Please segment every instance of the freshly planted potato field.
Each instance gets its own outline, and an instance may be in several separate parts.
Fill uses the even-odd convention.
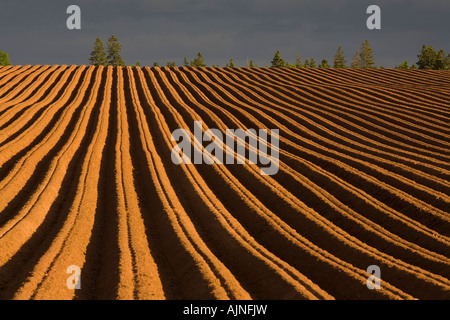
[[[450,71],[384,69],[189,68],[62,66],[0,66],[0,299],[386,299],[450,299]],[[179,128],[193,131],[195,121],[202,121],[202,130],[253,129],[279,129],[279,168],[275,175],[262,175],[257,163],[233,164],[175,164],[171,152],[177,144],[171,134]],[[371,265],[380,269],[379,288],[369,288]],[[71,287],[73,265],[79,268],[78,288]],[[192,139],[192,148],[207,146]]]

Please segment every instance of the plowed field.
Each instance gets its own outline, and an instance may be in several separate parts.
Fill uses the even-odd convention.
[[[381,69],[377,70],[234,68],[126,68],[71,66],[0,66],[0,299],[450,299],[450,72],[439,71]],[[186,164],[176,165],[171,161],[172,132],[179,128],[193,130],[194,121],[203,121],[203,129],[279,129],[279,172],[273,176],[261,175],[257,164]],[[381,289],[367,288],[368,267],[373,265],[380,267]],[[80,289],[70,289],[68,267],[74,265],[81,269]]]

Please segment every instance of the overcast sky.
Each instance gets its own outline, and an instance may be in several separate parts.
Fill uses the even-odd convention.
[[[42,64],[87,64],[95,39],[99,35],[105,45],[110,35],[115,34],[122,46],[122,57],[129,66],[138,60],[144,65],[152,65],[156,60],[162,65],[174,60],[180,66],[183,62],[183,58],[194,59],[198,51],[202,53],[208,65],[217,64],[224,66],[232,57],[238,66],[244,66],[247,59],[252,59],[260,66],[269,65],[276,51],[280,50],[282,58],[294,64],[298,52],[302,59],[313,58],[319,62],[324,58],[331,62],[340,44],[349,62],[357,49],[367,39],[373,48],[377,66],[392,67],[407,59],[410,64],[417,62],[417,55],[424,43],[450,53],[450,0],[385,0],[377,1],[355,0],[73,0],[0,0],[0,50],[8,53],[13,65]],[[366,26],[367,15],[366,10],[371,3],[381,7],[381,30],[369,30]],[[81,7],[81,30],[68,30],[65,23],[69,16],[65,10],[72,4]]]

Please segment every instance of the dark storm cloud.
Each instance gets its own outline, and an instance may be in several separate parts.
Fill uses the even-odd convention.
[[[178,65],[182,63],[184,55],[191,60],[200,50],[209,65],[216,64],[225,65],[231,57],[240,65],[244,65],[247,58],[252,59],[261,66],[268,65],[275,51],[279,50],[285,59],[293,63],[298,52],[303,59],[313,57],[318,61],[325,58],[330,61],[341,43],[348,61],[366,38],[370,41],[374,50],[377,65],[393,66],[406,59],[415,63],[417,54],[424,42],[450,52],[448,17],[450,13],[450,1],[442,0],[421,1],[411,0],[368,1],[354,0],[276,0],[81,0],[77,1],[55,0],[46,1],[16,0],[2,0],[0,15],[0,49],[8,52],[13,64],[86,64],[96,36],[100,36],[105,43],[111,34],[116,35],[123,47],[122,55],[127,64],[132,64],[138,60],[143,64],[152,64],[155,60],[164,65],[167,61],[176,61]],[[382,12],[382,29],[369,31],[366,27],[366,8],[371,4],[380,5]],[[80,5],[82,13],[82,30],[71,30],[66,29],[66,8],[72,4]]]

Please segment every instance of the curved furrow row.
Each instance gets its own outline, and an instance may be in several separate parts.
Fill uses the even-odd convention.
[[[73,93],[74,88],[80,83],[81,77],[85,70],[85,67],[80,67],[75,70],[70,70],[60,81],[58,85],[54,88],[56,94],[48,96],[35,105],[13,121],[14,124],[0,130],[8,137],[5,139],[0,139],[0,167],[10,158],[14,155],[20,152],[21,149],[29,145],[46,127],[49,122],[60,109],[60,107],[65,105],[69,100]]]
[[[16,68],[6,75],[1,79],[2,85],[0,88],[0,102],[5,102],[12,98],[16,94],[24,90],[26,87],[23,82],[28,81],[27,77],[37,76],[46,70],[50,68],[50,66],[30,66],[26,68]],[[6,95],[10,95],[9,96],[5,98]],[[13,94],[11,92],[14,90]]]
[[[362,135],[363,133],[367,135],[365,127],[359,126],[335,115],[330,112],[323,110],[324,108],[314,107],[313,103],[306,103],[308,101],[297,103],[302,106],[301,113],[299,111],[295,114],[291,112],[284,112],[294,119],[300,120],[304,123],[311,124],[311,129],[315,130],[320,127],[319,123],[322,122],[326,127],[325,131],[331,131],[327,128],[331,128],[334,130],[333,134],[329,135],[330,139],[335,139],[342,136],[337,134],[337,130],[350,137],[355,137],[364,143],[359,143],[354,140],[350,140],[346,138],[340,139],[338,143],[362,150],[367,150],[371,152],[371,156],[381,154],[385,158],[387,156],[398,162],[399,159],[410,165],[417,165],[417,162],[407,158],[399,156],[398,149],[394,148],[389,149],[397,151],[395,157],[392,157],[392,152],[385,152],[381,153],[381,151],[385,145],[379,142],[374,142],[369,144],[370,140]],[[349,129],[340,126],[339,123],[348,124]],[[299,119],[297,116],[303,113],[307,116]],[[442,170],[441,168],[436,168],[436,173]],[[372,132],[370,133],[372,137],[377,134]],[[324,107],[329,102],[324,101]],[[372,145],[377,148],[370,148],[369,145]],[[433,160],[433,158],[426,158],[426,160]],[[420,170],[427,169],[421,166]],[[322,130],[321,135],[325,132]],[[349,140],[349,144],[345,142]],[[390,140],[395,143],[395,140]]]
[[[44,205],[40,203],[41,211],[39,215],[32,210],[37,207],[42,196],[51,197],[55,200],[58,195],[53,193],[55,186],[60,186],[65,174],[59,170],[67,170],[69,163],[87,132],[85,128],[90,121],[96,104],[98,108],[98,116],[96,116],[95,130],[90,139],[81,164],[81,171],[77,182],[75,196],[65,217],[64,221],[50,245],[34,267],[32,275],[16,293],[14,299],[47,299],[56,296],[60,299],[73,299],[74,291],[67,288],[68,268],[72,266],[76,266],[82,269],[85,262],[85,252],[89,242],[94,221],[98,191],[98,185],[101,157],[109,126],[108,122],[113,69],[108,67],[103,97],[99,101],[96,96],[101,94],[100,87],[102,68],[98,69],[95,79],[94,91],[88,102],[89,106],[77,125],[77,130],[71,137],[70,141],[54,160],[46,176],[51,176],[40,196],[41,196],[28,213],[12,231],[13,232],[31,219],[37,219],[33,222],[39,226],[46,213],[49,214],[48,209],[42,211]]]
[[[208,117],[215,117],[215,114],[223,114],[222,119],[227,119],[225,118],[233,119],[233,124],[239,127],[246,127],[230,113],[222,108],[229,104],[225,99],[220,101],[220,106],[214,103],[205,96],[204,96],[200,90],[196,89],[192,82],[188,82],[184,81],[183,83],[194,89],[196,94],[196,99],[203,104],[208,106],[208,108],[203,108],[202,120]],[[325,170],[322,169],[318,166],[311,163],[311,162],[300,159],[301,163],[308,163],[308,171],[318,171],[328,178],[333,179],[337,181],[343,186],[348,185],[348,183],[340,182],[331,175]],[[176,83],[177,87],[177,92],[184,94],[185,98],[194,101],[195,99],[184,87],[176,77],[172,77],[172,81]],[[297,175],[301,176],[299,172],[297,172],[286,166],[285,168],[287,168],[294,179],[298,179]],[[253,122],[261,127],[265,126],[254,118]],[[414,244],[406,242],[406,247],[410,247]],[[205,92],[213,90],[206,88]],[[179,77],[183,78],[182,73]],[[171,72],[168,76],[173,75]],[[285,152],[281,151],[282,155]],[[283,166],[283,162],[281,165]]]
[[[339,113],[339,117],[348,117],[353,121],[359,122],[364,127],[371,129],[372,127],[376,130],[380,130],[380,134],[378,140],[381,142],[386,141],[385,146],[397,151],[399,146],[404,149],[406,154],[416,155],[417,151],[426,155],[430,153],[427,149],[411,146],[412,139],[404,136],[404,140],[409,141],[409,144],[403,143],[397,139],[399,133],[393,133],[387,128],[381,127],[375,123],[362,119],[356,115],[352,115],[353,109],[349,106],[344,109],[342,108],[343,103],[334,102],[330,102],[329,99],[320,98],[315,95],[308,94],[297,99],[281,93],[284,89],[278,88],[277,92],[266,87],[264,92],[257,83],[252,87],[253,91],[249,94],[249,90],[244,88],[249,85],[248,81],[244,87],[242,81],[240,85],[247,97],[247,94],[260,100],[263,99],[265,103],[269,103],[278,109],[281,107],[288,110],[292,113],[289,109],[293,109],[297,112],[301,112],[311,106],[316,108],[329,109],[332,115],[336,110],[343,109],[343,111]],[[225,76],[227,75],[220,73],[216,75],[226,82],[232,84],[236,83]],[[438,157],[442,153],[431,152],[433,158],[429,157],[425,158],[426,162],[435,161],[434,157]],[[438,163],[445,165],[449,162],[445,160]],[[417,140],[418,146],[425,144],[421,141]],[[438,150],[447,151],[447,149],[440,148]],[[255,95],[257,91],[260,95]],[[270,89],[269,93],[265,92]],[[302,103],[304,100],[307,104]],[[294,113],[293,117],[297,116]],[[377,137],[377,136],[371,138],[377,138]]]
[[[144,223],[142,219],[139,204],[138,197],[134,187],[132,161],[130,154],[130,141],[126,108],[132,106],[126,106],[125,101],[123,74],[122,69],[118,69],[117,99],[118,115],[118,137],[116,145],[116,178],[119,224],[119,236],[120,264],[120,278],[118,293],[118,299],[164,299],[164,294],[161,282],[158,274],[158,270],[148,246],[148,241],[146,237]],[[137,105],[136,95],[134,95],[133,105]],[[134,84],[129,85],[134,88]]]
[[[194,166],[188,165],[182,165],[175,169],[182,170],[186,176],[190,184],[194,186],[198,199],[201,201],[198,205],[206,208],[215,218],[215,224],[220,224],[220,226],[215,226],[208,223],[209,227],[217,229],[217,236],[222,235],[228,236],[220,241],[224,244],[225,239],[229,237],[229,241],[237,242],[240,251],[248,252],[241,257],[242,262],[249,260],[253,262],[254,269],[258,271],[258,277],[264,277],[268,283],[272,283],[274,292],[266,294],[274,298],[279,294],[283,294],[286,298],[291,296],[291,298],[300,297],[308,298],[328,296],[297,271],[275,256],[253,240],[224,207],[222,203],[216,199],[213,192],[208,187]],[[152,72],[148,68],[145,76],[148,76],[149,86],[154,89],[160,103],[169,110],[161,110],[161,117],[175,121],[178,128],[187,128],[186,124],[171,104],[167,99]],[[170,130],[163,131],[167,145],[166,147],[168,151],[175,145],[170,139]],[[201,148],[197,142],[192,145],[197,149]],[[243,267],[234,265],[229,267],[233,269]],[[281,291],[275,294],[275,290]],[[193,218],[196,213],[192,212]]]
[[[11,149],[2,149],[3,153],[12,150],[23,156],[19,159],[15,159],[13,166],[7,173],[3,174],[3,178],[0,182],[0,195],[2,198],[0,205],[0,212],[4,210],[9,204],[23,188],[35,171],[36,167],[43,157],[56,145],[74,113],[79,106],[86,92],[89,82],[85,80],[73,101],[67,106],[67,100],[61,105],[55,103],[55,107],[64,108],[61,117],[62,120],[58,121],[54,127],[41,139],[28,146],[25,153],[20,153],[20,150],[25,147],[19,139],[17,144],[8,145]],[[0,158],[3,167],[9,156],[10,157],[15,153],[10,153]],[[25,138],[29,144],[39,133],[35,133],[27,139]],[[89,79],[94,71],[91,67],[85,79]],[[45,121],[49,121],[55,114],[51,114]],[[74,82],[71,89],[76,87]],[[48,123],[42,123],[45,125]]]
[[[41,66],[32,68],[36,68],[32,74],[24,79],[23,80],[15,79],[16,84],[8,91],[6,95],[2,97],[1,102],[3,107],[9,111],[12,107],[16,108],[16,105],[20,103],[27,102],[29,98],[36,94],[38,92],[42,93],[42,83],[47,82],[53,75],[53,81],[56,77],[55,74],[61,73],[63,68],[62,67],[58,68],[58,66]]]
[[[257,68],[161,68],[27,65],[0,67],[0,299],[108,299],[131,300],[164,299],[445,299],[450,297],[450,105],[450,75],[447,71],[382,69],[378,70]],[[380,266],[382,281],[379,290],[367,289],[368,266]],[[81,270],[81,289],[73,288],[73,268]],[[264,144],[272,157],[265,163],[260,149]],[[245,138],[236,136],[228,129],[243,130]],[[176,154],[189,159],[187,163],[177,163]],[[179,141],[174,141],[179,129],[185,129]],[[211,134],[221,136],[224,141],[212,140]],[[265,174],[270,165],[275,175]],[[269,135],[264,136],[258,129],[266,129]],[[235,148],[242,144],[244,155]],[[256,162],[250,161],[250,155],[256,155]],[[224,142],[234,142],[232,149]]]
[[[112,86],[112,78],[113,68],[108,66],[104,95],[101,100],[99,108],[99,113],[94,134],[91,138],[83,161],[76,194],[63,225],[51,245],[36,265],[33,271],[33,278],[22,287],[14,298],[19,299],[48,299],[56,295],[61,299],[73,299],[75,293],[66,286],[69,266],[77,266],[82,269],[86,259],[85,252],[90,240],[95,218],[97,198],[100,191],[98,183],[100,172],[100,164],[109,126],[109,111]],[[96,96],[91,102],[97,103]]]
[[[21,74],[33,67],[29,65],[25,67],[20,66],[16,66],[8,68],[4,68],[2,69],[0,66],[0,70],[5,70],[0,74],[0,93],[1,91],[0,98],[4,93],[4,92],[3,88],[11,83],[8,82],[10,81]]]
[[[261,204],[259,202],[255,197],[252,197],[250,193],[246,192],[246,188],[236,181],[238,180],[234,178],[234,184],[236,184],[237,185],[233,188],[235,192],[239,190],[241,190],[241,197],[245,197],[249,198],[247,205],[250,206],[253,204],[254,210],[258,210],[260,215],[265,215],[266,217],[270,217],[271,219],[275,219],[279,220],[277,224],[273,222],[270,224],[273,224],[275,228],[279,229],[284,230],[285,236],[287,236],[286,234],[287,230],[292,230],[284,223],[278,219],[277,219],[275,215],[266,209],[263,208],[265,207]],[[294,232],[290,236],[291,240],[289,241],[294,241],[296,242],[301,241],[308,243],[309,243],[309,250],[313,250],[313,252],[317,252],[322,251],[323,253],[323,250],[318,250],[318,248],[307,240],[300,236]],[[217,169],[222,171],[222,179],[227,179],[228,177],[228,181],[233,180],[231,175],[229,172],[227,175],[227,170],[222,166],[218,166]],[[303,212],[308,209],[303,205],[298,202],[296,203],[297,207],[297,212],[299,213]],[[279,191],[280,190],[284,189],[281,186],[277,185],[278,186],[274,186],[274,188],[270,191],[274,192],[277,187]],[[260,173],[258,172],[254,172],[254,177],[258,178]],[[357,279],[360,277],[357,275],[358,271],[355,273],[357,274],[353,273],[353,277]],[[347,269],[344,266],[344,271],[345,269],[347,273],[353,268]],[[305,244],[302,245],[301,242],[297,243],[301,247],[305,248],[304,246]],[[339,261],[339,259],[334,258],[334,263],[336,263],[336,260]],[[283,197],[285,202],[286,198],[282,196],[282,199],[278,199],[282,201]],[[394,287],[394,291],[390,293],[392,294],[396,290]],[[344,265],[346,264],[341,261],[342,262],[339,262]],[[270,219],[266,222],[270,223]],[[333,258],[331,255],[331,260],[332,262]],[[352,271],[350,271],[350,274],[352,274]],[[292,202],[290,205],[293,206]],[[313,249],[311,248],[316,248],[315,250]],[[360,270],[359,273],[361,274]],[[282,190],[281,193],[283,193]],[[328,255],[327,252],[326,255]],[[355,271],[354,269],[353,272]],[[342,269],[342,265],[341,266]]]
[[[413,206],[420,210],[427,209],[432,216],[438,217],[444,221],[449,219],[448,214],[439,209],[435,208],[427,203],[411,196],[405,192],[397,189],[369,174],[354,170],[354,168],[347,165],[342,162],[341,159],[347,159],[354,167],[354,163],[359,163],[366,170],[372,170],[374,169],[383,174],[384,170],[377,166],[352,157],[337,151],[326,148],[320,144],[297,134],[293,132],[285,126],[277,121],[273,120],[274,126],[284,132],[284,136],[291,136],[301,144],[306,143],[314,148],[320,150],[322,149],[324,154],[335,154],[337,158],[333,161],[341,164],[340,167],[347,168],[350,172],[355,171],[359,173],[358,176],[363,178],[369,182],[374,184],[401,199],[409,199],[408,202]],[[262,98],[257,105],[257,110],[267,110],[268,113],[275,113],[275,111],[266,106],[272,104],[268,101],[264,101]],[[288,139],[286,143],[291,144],[293,148],[300,149],[299,145]],[[241,93],[240,95],[243,101],[249,101],[249,97]],[[232,90],[236,93],[238,85],[235,85]],[[288,122],[292,121],[289,117],[284,120]],[[255,104],[254,100],[249,102]],[[298,125],[298,123],[293,123],[293,125]],[[251,109],[255,109],[255,107],[250,107]],[[320,139],[324,139],[323,137],[319,137]],[[308,151],[312,154],[311,150]]]
[[[0,129],[4,128],[19,115],[32,113],[36,109],[35,106],[39,102],[48,102],[52,100],[59,90],[54,91],[52,90],[55,86],[60,88],[65,83],[57,82],[58,78],[64,75],[69,78],[70,73],[66,69],[60,68],[51,68],[54,70],[49,70],[45,72],[33,84],[29,86],[21,96],[27,93],[31,95],[24,96],[27,98],[19,98],[23,101],[19,103],[10,100],[3,105],[6,107],[13,105],[13,107],[0,116]],[[42,77],[49,77],[48,80],[44,80]],[[44,86],[41,81],[44,81]]]
[[[197,233],[196,229],[178,198],[167,175],[165,166],[157,150],[148,126],[147,125],[146,115],[140,103],[134,106],[138,119],[141,143],[144,149],[149,170],[159,198],[170,221],[171,226],[183,248],[188,254],[200,271],[204,282],[206,282],[211,295],[217,299],[242,298],[250,298],[249,294],[241,287],[234,277],[212,253]],[[145,98],[145,102],[150,107],[149,111],[153,113],[158,131],[164,138],[163,144],[171,144],[166,125],[152,96],[146,84],[143,72],[139,69],[136,74],[140,84],[139,88]],[[134,91],[135,102],[137,102],[137,93]],[[130,77],[131,84],[135,78]],[[136,85],[131,85],[130,88],[136,88]],[[190,261],[185,261],[189,265]]]
[[[425,125],[424,132],[428,134],[436,133],[435,129],[441,129],[437,133],[441,136],[445,136],[444,132],[449,130],[445,120],[441,123],[441,125],[423,120],[419,121],[416,115],[417,111],[408,116],[406,111],[396,113],[393,106],[405,106],[405,101],[399,101],[394,104],[388,100],[392,100],[392,95],[381,96],[379,88],[374,95],[373,90],[369,90],[369,94],[361,94],[362,88],[335,88],[323,87],[319,90],[312,87],[308,87],[303,91],[308,92],[315,97],[325,97],[328,99],[333,98],[341,103],[347,101],[352,108],[351,111],[357,112],[356,105],[362,112],[373,114],[377,119],[386,118],[390,121],[395,121],[401,124],[400,129],[407,129],[407,127],[417,128],[420,125]],[[280,88],[283,92],[283,87],[278,84],[272,79],[266,87],[273,88]],[[414,105],[413,101],[406,101],[410,105]],[[398,119],[397,116],[403,117],[409,120]],[[241,70],[233,73],[241,73],[246,71]],[[296,92],[300,91],[297,87],[293,87]],[[261,82],[259,78],[257,83],[261,86]],[[412,125],[409,121],[415,121]],[[376,111],[378,108],[380,111]]]
[[[407,88],[395,88],[391,86],[380,87],[368,86],[351,86],[344,88],[347,90],[357,89],[366,92],[374,92],[373,88],[378,89],[375,91],[387,100],[385,102],[395,106],[401,109],[409,110],[419,117],[423,117],[427,114],[438,117],[439,108],[441,108],[441,116],[449,115],[448,108],[444,108],[448,105],[448,97],[442,92],[437,96],[435,91],[427,93],[420,89],[415,90]],[[249,70],[241,69],[244,71],[252,71],[252,74],[265,75],[267,80],[274,80],[273,75],[280,75],[273,84],[278,85],[282,83],[288,87],[292,87],[294,90],[299,87],[304,87],[301,78],[295,77],[295,73],[289,71],[289,69],[263,70]],[[336,86],[332,89],[344,89],[342,86]],[[410,102],[406,105],[402,103],[406,99]],[[329,86],[323,86],[319,88],[332,88]],[[417,110],[422,110],[426,112],[417,113]]]
[[[272,192],[275,192],[275,188],[278,190],[282,189],[282,187],[281,186],[277,186],[277,188],[276,186],[273,191],[272,189]],[[257,175],[260,173],[255,174]],[[448,260],[447,263],[448,265]]]
[[[352,155],[370,162],[370,161],[378,163],[392,171],[392,167],[395,170],[408,171],[410,175],[413,173],[412,177],[417,181],[425,179],[433,182],[433,187],[438,189],[446,186],[448,189],[449,183],[447,180],[437,178],[435,175],[426,173],[427,167],[422,166],[417,169],[413,169],[418,163],[407,158],[402,157],[397,154],[388,153],[386,152],[382,153],[379,151],[383,148],[383,144],[378,143],[371,147],[368,146],[368,141],[362,136],[356,133],[353,126],[353,130],[349,130],[338,125],[339,120],[336,116],[335,122],[331,122],[319,115],[322,114],[327,115],[330,114],[317,108],[313,108],[311,112],[305,110],[307,117],[297,118],[294,114],[290,113],[293,119],[299,120],[311,129],[318,133],[322,137],[326,137],[335,141],[343,148],[347,145],[352,149],[347,149]],[[337,134],[336,130],[339,130],[348,136],[357,138],[361,143]],[[401,160],[413,166],[409,167],[398,163]],[[434,173],[438,173],[443,169],[435,168]],[[369,151],[371,155],[358,151],[360,150]],[[305,105],[305,109],[310,109],[309,105]],[[434,193],[434,189],[430,189],[429,192]],[[358,127],[363,131],[364,127]],[[333,131],[329,130],[332,126]]]
[[[0,228],[0,246],[2,254],[0,257],[0,267],[4,265],[7,261],[19,251],[22,246],[32,236],[36,229],[44,220],[52,204],[58,196],[58,192],[70,162],[82,141],[94,107],[100,87],[102,69],[96,71],[95,83],[90,96],[74,129],[65,145],[51,161],[51,165],[43,178],[32,195],[28,195],[23,206],[12,217],[2,224]],[[25,159],[24,169],[20,170],[18,174],[24,173],[28,175],[28,171],[33,171],[37,164],[49,150],[43,150],[42,155],[36,152]],[[20,178],[16,178],[13,182],[17,183],[20,182]],[[58,126],[62,133],[64,129],[63,126]],[[40,148],[46,148],[45,142]],[[12,192],[17,192],[12,185]],[[0,192],[4,192],[5,188],[1,188]],[[39,146],[35,149],[39,150]]]
[[[386,208],[390,209],[384,212],[391,218],[395,220],[399,220],[402,224],[406,224],[410,228],[414,230],[413,234],[417,233],[415,232],[424,233],[428,238],[435,239],[435,232],[430,230],[422,225],[419,224],[415,221],[409,218],[397,211],[393,210],[381,202],[370,196],[366,197],[363,198],[366,203],[370,198],[370,203],[374,203],[374,208]],[[282,146],[281,153],[291,158],[295,159],[296,162],[300,163],[304,162],[302,158],[296,157],[284,151]],[[311,150],[307,150],[305,155],[303,157],[311,158],[310,156],[312,154]],[[320,159],[324,157],[316,153],[312,155],[319,158],[312,158],[313,159]],[[243,113],[242,108],[238,108],[234,114]],[[242,102],[235,100],[236,105],[242,105]],[[351,167],[346,174],[353,173]],[[408,234],[412,231],[411,229],[404,234],[408,237]],[[227,102],[218,102],[222,105]],[[269,127],[271,126],[263,125],[261,127]],[[220,92],[216,87],[215,92]],[[251,123],[256,123],[254,119]],[[267,115],[262,118],[266,119]],[[253,116],[249,116],[246,118],[250,118]],[[298,149],[298,145],[294,147]],[[281,130],[285,130],[282,127]]]

